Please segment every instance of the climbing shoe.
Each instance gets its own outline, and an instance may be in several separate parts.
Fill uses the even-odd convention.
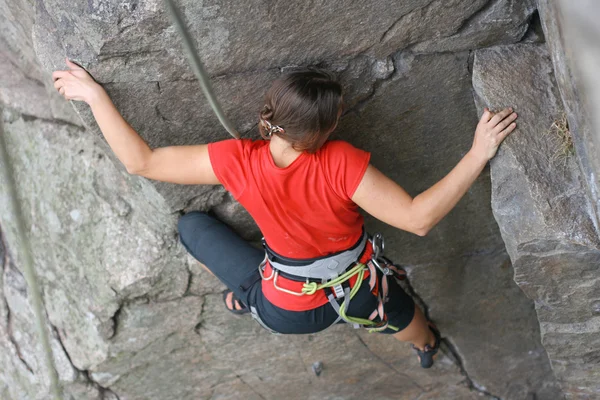
[[[440,332],[431,324],[429,324],[429,329],[433,332],[435,339],[435,343],[433,347],[427,344],[422,351],[412,344],[412,347],[417,353],[419,357],[422,368],[430,368],[434,363],[433,357],[438,352],[441,340]]]
[[[227,309],[231,312],[238,315],[245,314],[250,312],[249,308],[229,289],[227,289],[222,292],[223,296],[223,300]],[[230,299],[230,303],[228,303],[228,298]],[[231,304],[231,309],[229,305],[229,304]]]

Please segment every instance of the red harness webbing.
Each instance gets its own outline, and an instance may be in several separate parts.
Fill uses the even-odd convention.
[[[319,307],[329,302],[324,290],[318,290],[314,295],[298,297],[278,290],[274,287],[272,280],[262,280],[262,290],[266,299],[274,305],[280,308],[290,311],[308,311]],[[304,282],[297,281],[278,276],[277,285],[285,289],[297,292],[301,292]],[[359,261],[365,264],[370,260],[373,253],[373,249],[370,241],[368,241],[365,250]],[[265,277],[273,275],[273,270],[267,261],[264,272]],[[357,277],[355,275],[347,281],[352,289],[357,282]],[[367,270],[364,275],[363,280],[367,279],[372,275]],[[373,290],[378,290],[378,282]]]

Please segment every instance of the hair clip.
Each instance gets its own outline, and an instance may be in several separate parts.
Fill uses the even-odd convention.
[[[281,127],[277,125],[271,124],[268,120],[262,119],[261,118],[261,122],[264,128],[266,128],[267,132],[267,136],[269,136],[269,137],[274,133],[279,133],[284,131],[285,130]]]

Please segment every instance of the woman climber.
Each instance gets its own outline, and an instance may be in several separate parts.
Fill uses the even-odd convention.
[[[264,236],[265,251],[259,250],[244,241],[225,225],[206,213],[192,212],[182,216],[178,224],[181,241],[187,250],[228,287],[223,296],[227,308],[236,314],[251,313],[266,329],[281,333],[315,333],[341,321],[392,335],[398,340],[412,343],[423,368],[431,367],[440,342],[439,332],[394,279],[387,279],[390,272],[398,272],[381,254],[381,244],[377,237],[367,238],[359,207],[376,218],[398,228],[424,237],[460,200],[496,152],[500,143],[515,129],[517,116],[509,107],[495,114],[486,108],[477,126],[471,149],[448,175],[413,199],[398,185],[369,164],[370,154],[343,141],[327,141],[340,119],[342,107],[342,87],[325,72],[312,70],[291,73],[278,79],[267,92],[259,123],[262,140],[226,140],[208,144],[151,149],[122,117],[104,90],[79,66],[67,60],[69,70],[53,72],[54,86],[65,99],[83,101],[89,105],[105,138],[128,172],[156,180],[184,184],[222,184],[252,215]]]

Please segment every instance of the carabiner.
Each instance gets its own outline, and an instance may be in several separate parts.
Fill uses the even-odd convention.
[[[383,254],[385,246],[385,243],[383,235],[381,233],[377,233],[373,236],[372,240],[373,254],[372,258],[379,259]]]
[[[371,260],[376,267],[385,275],[393,275],[393,271],[389,268],[386,266],[387,267],[382,267],[379,263],[377,259],[373,258]]]

